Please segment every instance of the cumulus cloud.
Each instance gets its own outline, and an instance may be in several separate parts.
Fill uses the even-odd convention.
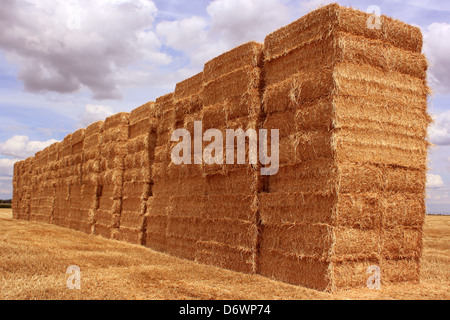
[[[98,121],[102,120],[103,121],[108,117],[114,114],[114,112],[112,108],[107,106],[97,105],[85,105],[85,110],[81,118],[80,122],[81,126],[86,127],[95,122]]]
[[[215,34],[221,34],[227,42],[233,45],[237,45],[243,42],[253,40],[262,41],[267,34],[286,24],[290,17],[290,13],[285,1],[277,0],[215,0],[208,5],[207,11],[211,19],[211,31]]]
[[[250,41],[263,41],[267,34],[286,24],[290,17],[289,10],[286,1],[278,0],[214,0],[206,8],[209,19],[197,16],[173,21],[163,21],[157,25],[156,32],[163,40],[165,45],[182,52],[188,56],[193,66],[201,66],[208,60],[240,44]]]
[[[430,188],[434,188],[443,186],[444,184],[442,177],[438,175],[432,174],[427,174],[427,186]]]
[[[0,7],[0,48],[4,50],[8,59],[19,65],[18,78],[23,81],[26,90],[32,92],[47,92],[70,93],[75,92],[85,86],[92,91],[94,99],[117,99],[121,97],[120,86],[127,84],[127,79],[134,78],[129,73],[130,66],[137,61],[144,61],[150,65],[162,65],[170,62],[170,57],[160,51],[161,42],[152,30],[157,10],[155,4],[149,0],[102,0],[98,1],[80,0],[61,1],[47,0],[5,0]]]
[[[45,141],[30,141],[29,137],[16,135],[0,144],[0,154],[7,156],[23,159],[32,156],[37,152],[42,150],[54,143],[59,141],[53,139]]]
[[[0,159],[0,177],[6,178],[7,177],[12,177],[13,175],[13,171],[14,163],[20,160],[16,159]]]
[[[431,63],[429,76],[431,88],[439,93],[446,94],[450,93],[450,23],[433,23],[423,30],[424,40],[424,52]]]
[[[429,129],[429,133],[430,139],[432,143],[441,146],[450,145],[450,111],[446,111],[435,119],[435,121]]]

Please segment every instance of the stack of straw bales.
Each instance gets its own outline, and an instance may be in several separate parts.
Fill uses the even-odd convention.
[[[80,205],[85,200],[82,195],[83,183],[82,176],[83,154],[85,134],[85,129],[80,129],[72,134],[71,145],[71,153],[69,157],[67,181],[69,185],[69,199],[68,216],[70,228],[81,231],[86,231],[86,225],[87,217],[82,215],[83,212]]]
[[[23,161],[18,161],[14,163],[13,182],[13,197],[11,207],[12,209],[13,219],[20,219],[22,218],[20,210],[20,199],[22,198],[21,185],[21,181],[23,166]]]
[[[157,98],[154,106],[155,115],[158,119],[156,127],[157,137],[151,170],[152,182],[153,182],[152,195],[148,197],[144,225],[145,239],[142,240],[146,246],[158,251],[165,252],[167,247],[167,238],[166,234],[168,218],[167,211],[169,203],[170,195],[176,192],[171,184],[170,178],[168,176],[168,166],[170,162],[170,142],[175,123],[175,117],[173,93]]]
[[[19,195],[18,212],[18,218],[21,219],[29,220],[30,216],[31,208],[32,181],[33,172],[34,168],[34,159],[35,158],[31,157],[21,162],[21,165],[19,165],[20,170],[18,172],[21,174],[19,178],[15,179],[18,181],[17,183],[20,188],[17,193]]]
[[[54,178],[54,172],[53,168],[55,160],[57,156],[57,145],[53,144],[37,154],[35,158],[36,164],[35,174],[36,184],[33,184],[34,191],[33,192],[34,202],[32,198],[32,212],[29,219],[42,222],[51,223],[53,218],[53,211],[56,186]]]
[[[64,140],[15,165],[13,210],[14,218],[49,222],[108,237],[145,245],[153,249],[181,257],[248,273],[257,273],[280,280],[321,290],[331,290],[366,286],[368,266],[380,267],[382,283],[418,280],[425,207],[426,164],[428,143],[426,138],[430,117],[427,112],[428,89],[426,80],[427,62],[421,53],[422,41],[420,30],[383,16],[380,30],[366,26],[370,15],[333,4],[317,10],[267,36],[264,44],[246,43],[208,62],[202,72],[178,84],[175,91],[128,113],[120,113],[67,136]],[[223,134],[225,151],[226,129],[269,129],[280,129],[280,167],[277,174],[262,178],[260,164],[249,165],[250,148],[246,139],[245,164],[236,164],[236,147],[234,164],[219,163],[205,164],[202,151],[210,142],[202,142],[198,150],[194,145],[194,121],[202,121],[204,131],[218,128]],[[171,160],[171,149],[180,142],[171,142],[173,130],[184,128],[191,134],[191,164],[174,164]]]
[[[383,282],[418,280],[418,259],[421,253],[422,226],[425,213],[424,194],[427,148],[426,131],[430,120],[427,111],[426,59],[420,54],[422,41],[419,29],[408,26],[398,21],[383,17],[381,30],[367,28],[368,14],[332,4],[315,11],[268,36],[265,41],[265,73],[266,87],[263,104],[266,115],[264,128],[280,128],[280,172],[270,177],[268,191],[261,197],[261,216],[263,225],[261,240],[260,269],[261,274],[285,281],[319,289],[329,289],[363,286],[367,279],[366,268],[372,264],[381,267]]]
[[[81,169],[81,179],[82,183],[81,196],[82,200],[79,204],[81,219],[80,229],[86,233],[93,233],[93,229],[96,221],[96,215],[99,205],[99,199],[102,189],[100,183],[100,170],[101,152],[102,138],[104,122],[102,121],[98,121],[87,127],[84,133],[83,154],[83,161]]]
[[[47,206],[45,210],[47,210],[44,215],[50,215],[50,223],[54,223],[54,219],[55,203],[56,195],[58,180],[58,174],[57,165],[58,157],[59,143],[54,143],[49,147],[48,162],[44,168],[45,174],[45,186],[47,198],[45,200]]]
[[[55,224],[64,227],[70,227],[69,213],[70,189],[69,179],[71,171],[70,160],[72,152],[72,134],[68,134],[63,141],[58,144],[58,160],[56,161],[55,168],[57,170],[55,199],[53,217]]]
[[[192,260],[195,259],[196,242],[199,240],[199,225],[203,212],[204,204],[207,200],[205,196],[206,186],[206,182],[202,174],[202,167],[201,163],[195,163],[202,158],[201,150],[194,150],[194,121],[201,121],[203,82],[203,73],[200,73],[188,79],[177,84],[174,94],[174,129],[185,129],[191,134],[191,152],[189,155],[191,160],[191,164],[175,164],[172,162],[168,165],[166,190],[170,192],[169,202],[167,207],[166,252],[176,256]],[[171,151],[178,142],[172,142],[168,151],[169,161],[171,156]]]
[[[124,171],[124,162],[126,154],[126,143],[128,139],[129,113],[120,113],[109,117],[105,120],[102,137],[100,168],[100,181],[101,195],[99,201],[99,207],[97,211],[95,220],[94,233],[104,237],[117,239],[119,233],[120,217],[122,205],[122,198]]]
[[[42,183],[43,181],[43,164],[45,164],[47,159],[47,152],[40,151],[35,154],[34,161],[34,165],[32,173],[31,191],[30,212],[29,220],[34,221],[40,221],[40,216],[39,204],[43,191]]]
[[[138,244],[143,244],[144,240],[144,232],[145,216],[148,199],[152,194],[151,168],[153,163],[157,137],[156,131],[157,121],[154,103],[150,102],[132,111],[129,117],[129,129],[128,140],[126,144],[126,155],[124,163],[124,177],[122,206],[118,239]]]
[[[226,151],[223,155],[223,164],[203,164],[203,171],[206,181],[206,201],[202,201],[202,206],[203,213],[198,228],[199,237],[196,246],[196,260],[203,263],[211,264],[247,273],[256,273],[257,227],[258,212],[257,207],[257,199],[260,185],[259,170],[258,165],[249,165],[249,142],[246,138],[245,157],[245,164],[237,164],[237,139],[234,140],[234,164],[226,164]],[[253,129],[258,132],[260,125],[260,95],[262,56],[262,44],[250,42],[223,54],[205,64],[204,72],[203,107],[201,117],[204,132],[209,129],[218,129],[222,132],[224,149],[226,144],[226,129],[243,130]],[[203,147],[207,146],[210,142],[204,142]]]

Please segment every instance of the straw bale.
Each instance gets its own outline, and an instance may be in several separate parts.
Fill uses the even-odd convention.
[[[337,30],[366,37],[366,38],[377,39],[390,43],[396,47],[418,53],[422,51],[423,38],[420,29],[417,27],[409,25],[403,22],[383,15],[381,18],[381,30],[367,28],[367,20],[372,14],[359,11],[352,8],[348,8],[340,7],[338,11],[339,26]]]
[[[84,221],[80,221],[72,220],[70,222],[70,228],[79,231],[81,231],[87,234],[91,234],[91,224]]]
[[[299,73],[310,76],[317,72],[318,72],[317,67],[319,65],[321,70],[332,70],[336,57],[335,49],[336,43],[335,39],[331,37],[324,39],[320,35],[318,37],[311,39],[308,43],[289,52],[275,59],[265,61],[264,68],[266,85],[270,86]]]
[[[104,121],[97,121],[88,126],[85,130],[85,135],[86,139],[88,137],[94,136],[102,132],[102,131],[104,127]]]
[[[145,241],[145,245],[155,250],[165,252],[166,248],[166,243],[167,215],[163,214],[156,214],[153,212],[146,215]],[[152,206],[149,204],[150,208]]]
[[[371,97],[375,99],[379,98],[390,101],[398,101],[403,104],[409,105],[410,103],[414,105],[425,102],[430,92],[425,79],[421,79],[408,75],[397,72],[390,72],[388,73],[367,65],[362,66],[351,63],[339,63],[334,68],[333,75],[336,93],[338,95],[360,97]]]
[[[199,239],[201,241],[213,241],[234,246],[256,249],[257,228],[254,223],[240,220],[220,219],[202,219],[195,227],[198,233]]]
[[[267,82],[267,86],[263,96],[263,109],[269,113],[286,110],[298,110],[302,105],[313,104],[315,100],[329,96],[335,87],[332,70],[330,69],[322,69],[315,72],[300,72],[288,78],[272,79],[273,82],[277,81],[277,83],[270,85]]]
[[[132,110],[129,115],[130,126],[135,124],[141,121],[142,120],[148,119],[151,117],[151,113],[154,106],[155,102],[148,102]]]
[[[94,231],[93,234],[102,236],[103,237],[109,239],[111,238],[111,229],[109,226],[96,223],[94,227]]]
[[[302,223],[316,223],[331,224],[333,209],[337,202],[337,195],[333,194],[328,195],[324,195],[320,193],[308,192],[296,192],[294,193],[264,193],[260,195],[259,206],[261,220],[263,224],[272,225],[279,225],[291,223],[293,224]]]
[[[202,111],[201,116],[203,132],[207,130],[212,128],[214,129],[223,127],[226,123],[226,115],[225,110],[222,104],[213,104],[203,108]]]
[[[265,248],[261,248],[259,256],[259,274],[277,280],[289,283],[291,284],[304,286],[318,290],[325,290],[329,285],[329,263],[322,261],[318,261],[314,259],[287,253],[277,250],[272,250]]]
[[[238,98],[231,98],[226,100],[222,102],[226,115],[227,120],[238,118],[247,117],[257,117],[261,112],[261,103],[260,105],[261,97],[261,93],[256,90],[252,90],[245,93]]]
[[[327,260],[329,258],[329,251],[333,243],[333,230],[330,226],[319,224],[284,224],[282,225],[263,225],[260,243],[261,248],[272,250],[279,250],[284,252],[306,257],[313,258],[317,260]]]
[[[105,133],[112,130],[114,131],[118,128],[127,128],[129,125],[129,113],[123,112],[112,115],[106,118],[104,124],[104,129],[103,127],[104,133]],[[124,140],[128,139],[126,137]]]
[[[383,203],[379,191],[374,193],[360,193],[350,194],[340,193],[336,208],[335,225],[344,226],[351,228],[356,228],[364,230],[369,230],[380,229],[382,221]]]
[[[316,159],[329,159],[333,157],[335,151],[331,148],[333,136],[332,132],[326,131],[305,131],[303,132],[298,132],[287,137],[280,139],[279,146],[279,161],[280,165],[293,164]]]
[[[425,223],[426,207],[424,194],[413,194],[405,192],[390,192],[383,194],[383,220],[382,222],[384,227],[391,229],[397,226],[401,226],[419,228]]]
[[[201,207],[203,210],[202,216],[206,219],[210,219],[214,220],[219,219],[226,219],[250,222],[255,222],[257,213],[254,204],[256,193],[255,196],[249,196],[238,194],[224,194],[210,195],[206,196],[204,202]]]
[[[195,245],[195,261],[201,263],[220,267],[239,272],[249,273],[251,274],[256,272],[256,254],[255,250],[241,247],[238,247],[212,241],[197,241]]]
[[[167,169],[167,178],[176,183],[178,187],[182,187],[180,188],[187,189],[183,186],[184,182],[182,181],[190,180],[197,181],[201,177],[203,173],[202,169],[202,165],[189,164],[189,165],[185,164],[177,165],[173,163],[169,163]],[[190,186],[185,186],[188,187],[190,190]]]
[[[160,133],[165,131],[171,129],[175,120],[174,105],[174,94],[170,93],[156,99],[155,106],[155,115],[159,121],[157,130],[159,134]]]
[[[61,156],[63,157],[67,157],[71,155],[72,151],[72,134],[68,134],[61,143]]]
[[[52,162],[57,160],[58,158],[58,152],[59,146],[58,148],[59,142],[53,143],[55,144],[50,145],[49,150],[49,161]]]
[[[201,72],[191,77],[176,84],[176,87],[174,93],[174,98],[175,100],[179,100],[184,99],[193,95],[196,95],[200,93],[203,88],[204,74],[205,73]]]
[[[172,179],[156,180],[152,188],[152,194],[159,197],[162,196],[186,195],[189,194],[205,194],[207,185],[205,180],[201,177],[197,176],[193,176],[189,177],[185,175],[183,179]]]
[[[422,47],[422,36],[419,28],[413,27],[402,22],[382,15],[382,29],[380,30],[367,28],[366,22],[371,15],[354,9],[341,7],[336,4],[331,4],[314,11],[308,14],[288,25],[272,33],[265,38],[264,49],[266,59],[273,59],[307,43],[313,38],[319,36],[326,37],[331,35],[333,30],[346,32],[351,34],[373,39],[378,39],[402,49],[415,52],[420,54]]]
[[[296,124],[295,117],[295,111],[290,110],[288,111],[279,112],[271,114],[266,116],[262,127],[268,130],[268,140],[270,136],[270,130],[275,129],[279,129],[279,138],[282,139],[298,131]]]
[[[381,267],[381,279],[382,285],[388,285],[394,283],[408,282],[415,283],[419,283],[420,277],[420,259],[411,259],[389,260],[382,260]]]
[[[366,164],[347,162],[337,163],[340,173],[340,191],[343,193],[358,193],[379,191],[394,192],[398,193],[403,192],[418,194],[423,194],[426,186],[426,171],[416,169],[370,164]]]
[[[323,194],[335,194],[337,191],[337,168],[331,159],[317,159],[319,160],[308,161],[301,163],[290,165],[280,166],[278,173],[269,178],[270,182],[269,189],[269,193],[283,193],[306,192],[320,192]]]
[[[135,201],[139,204],[137,210],[134,211],[129,209],[121,211],[120,220],[120,228],[124,227],[139,230],[142,228],[144,220],[144,214],[141,210],[140,205],[140,201]]]
[[[134,123],[130,123],[128,139],[133,139],[145,135],[143,136],[148,136],[153,129],[154,131],[154,128],[152,128],[150,118],[145,118],[139,120]],[[156,141],[156,136],[155,139]]]
[[[204,105],[208,105],[234,98],[238,98],[244,96],[246,93],[259,90],[261,78],[261,71],[259,68],[249,67],[245,67],[226,74],[215,80],[205,84],[203,92],[203,101]]]
[[[333,234],[334,242],[332,248],[333,255],[331,256],[332,261],[341,261],[348,260],[355,261],[365,259],[378,259],[379,257],[380,238],[379,233],[379,229],[373,230],[363,230],[344,227],[333,227]]]
[[[142,231],[141,231],[137,229],[124,227],[121,226],[118,232],[117,240],[123,241],[134,244],[141,245],[143,236]]]
[[[199,227],[200,219],[193,217],[173,217],[168,215],[167,221],[166,236],[169,237],[176,237],[189,240],[195,241],[200,237],[201,231]]]
[[[206,63],[204,69],[204,82],[206,83],[216,79],[235,70],[250,66],[254,68],[263,66],[263,44],[255,42],[248,42],[220,55]]]
[[[334,97],[335,116],[334,121],[336,128],[347,128],[351,127],[363,130],[380,130],[388,132],[393,132],[407,136],[416,137],[424,140],[427,136],[427,130],[432,120],[426,111],[427,103],[425,99],[417,101],[413,104],[407,105],[401,104],[392,100],[386,100],[367,97],[363,99],[359,97],[341,96]]]
[[[146,217],[146,232],[149,233],[160,234],[164,236],[166,235],[167,226],[168,222],[168,218],[167,215],[153,212],[154,213],[147,214]]]
[[[201,111],[203,104],[203,96],[199,91],[199,94],[194,94],[184,98],[181,98],[175,101],[174,106],[175,120],[178,122],[184,121],[184,120],[187,115]]]
[[[178,218],[201,218],[205,209],[204,208],[208,199],[207,197],[194,192],[190,194],[186,193],[177,192],[178,196],[171,196],[167,204],[167,213],[169,217]]]
[[[370,65],[389,72],[398,72],[416,77],[424,80],[427,76],[428,63],[424,55],[419,52],[414,52],[404,49],[396,47],[391,44],[387,43],[383,40],[376,40],[343,32],[338,32],[336,35],[337,51],[337,61],[349,61],[360,64]]]
[[[195,248],[196,240],[186,238],[174,235],[172,236],[167,236],[166,241],[166,247],[165,252],[173,256],[185,259],[191,260],[195,260]]]
[[[409,258],[420,258],[422,253],[422,227],[409,227],[398,226],[388,229],[384,228],[381,233],[382,247],[381,254],[383,258],[394,260]]]
[[[381,267],[378,259],[363,259],[358,261],[343,261],[332,264],[332,281],[330,285],[330,291],[342,290],[352,288],[366,288],[368,278],[372,275],[367,273],[369,266],[377,266]],[[383,282],[383,269],[381,269],[381,279]]]
[[[429,143],[427,141],[410,138],[404,138],[393,135],[379,133],[386,137],[381,137],[374,133],[365,131],[357,133],[344,132],[335,135],[335,141],[336,147],[335,156],[338,162],[351,161],[359,163],[366,163],[393,166],[423,170],[426,170],[427,164],[427,151]],[[356,137],[361,137],[361,133],[365,135],[364,139],[359,139]]]

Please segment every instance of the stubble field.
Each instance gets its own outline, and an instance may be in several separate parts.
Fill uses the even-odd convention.
[[[330,294],[279,282],[257,275],[248,275],[180,259],[142,247],[86,234],[52,225],[26,221],[11,220],[11,209],[0,209],[0,299],[209,299],[268,299],[446,299],[450,299],[450,216],[428,216],[426,221],[422,265],[421,283],[417,285],[407,284],[384,286],[379,290],[357,289]],[[67,290],[67,268],[72,265],[78,265],[81,270],[81,290]]]

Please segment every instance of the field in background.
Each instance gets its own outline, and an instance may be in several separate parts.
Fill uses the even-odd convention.
[[[358,289],[329,294],[286,284],[256,275],[247,275],[176,258],[139,246],[111,240],[56,226],[27,221],[11,220],[11,209],[0,209],[0,299],[450,299],[450,216],[428,216],[425,229],[421,284],[386,286],[380,290]],[[65,273],[69,265],[78,265],[81,269],[81,290],[67,290],[66,285],[68,277]]]

